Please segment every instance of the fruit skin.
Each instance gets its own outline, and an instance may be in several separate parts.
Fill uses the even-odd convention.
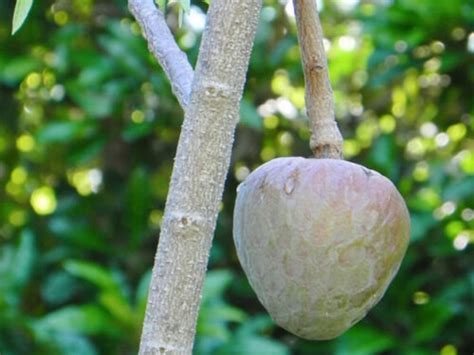
[[[398,270],[409,242],[410,226],[408,210],[402,198],[390,180],[378,173],[356,164],[341,160],[290,157],[274,159],[258,168],[239,186],[234,213],[233,235],[239,259],[252,287],[263,305],[277,324],[300,337],[313,340],[323,340],[337,337],[362,318],[379,301]]]

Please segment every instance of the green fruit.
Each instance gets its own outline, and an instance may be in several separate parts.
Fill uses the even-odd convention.
[[[234,239],[239,259],[248,278],[259,299],[277,324],[300,337],[308,339],[330,339],[338,336],[364,317],[369,310],[379,301],[398,270],[409,242],[409,215],[404,201],[392,183],[382,175],[359,165],[341,160],[293,158],[277,158],[258,168],[239,186],[234,215]]]

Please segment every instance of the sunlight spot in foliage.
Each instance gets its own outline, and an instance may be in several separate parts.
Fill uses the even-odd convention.
[[[452,38],[457,41],[460,41],[465,38],[466,34],[466,32],[464,28],[460,27],[457,27],[453,29],[451,33]]]
[[[19,185],[21,185],[25,183],[27,179],[27,174],[26,170],[22,167],[17,167],[11,171],[11,181],[16,184]]]
[[[427,145],[424,142],[420,137],[416,137],[412,139],[411,139],[406,146],[406,151],[409,156],[413,158],[417,158],[421,157],[425,154],[427,149]]]
[[[375,119],[367,119],[363,121],[362,121],[356,129],[356,136],[363,148],[364,147],[369,147],[372,142],[374,138],[378,133],[378,127],[377,123]]]
[[[438,54],[439,54],[443,53],[445,49],[445,45],[443,42],[439,41],[433,41],[430,46],[433,53]]]
[[[55,74],[49,71],[45,70],[42,74],[42,79],[44,86],[48,88],[49,89],[53,87],[56,83],[56,78]]]
[[[462,211],[461,216],[464,221],[470,221],[474,220],[474,210],[469,208],[466,208]]]
[[[286,71],[282,70],[278,70],[275,74],[271,82],[271,86],[272,90],[275,94],[281,95],[285,95],[287,93],[292,89],[289,78],[288,79],[288,74]]]
[[[430,298],[429,294],[423,291],[418,291],[413,294],[413,303],[417,305],[424,305],[430,302]]]
[[[464,223],[458,220],[454,220],[456,221],[451,221],[446,225],[444,229],[445,233],[449,238],[453,238],[463,231],[465,228],[465,227]]]
[[[432,209],[440,205],[441,200],[439,195],[434,189],[427,187],[419,190],[417,194],[417,197],[420,201],[423,206],[427,209]]]
[[[436,216],[436,219],[441,219],[451,215],[455,212],[457,207],[455,203],[452,201],[447,201],[434,211],[434,215]]]
[[[135,123],[140,123],[144,122],[145,118],[145,115],[143,111],[139,110],[134,110],[131,115],[131,120]]]
[[[27,216],[25,211],[21,210],[14,210],[10,212],[8,219],[9,219],[9,223],[14,226],[17,227],[23,226],[26,222],[26,218]]]
[[[393,116],[389,115],[385,115],[381,117],[379,121],[380,130],[384,133],[392,133],[396,127],[396,121]]]
[[[343,148],[344,156],[349,159],[359,154],[361,148],[357,140],[351,139],[345,139],[343,143]]]
[[[285,13],[288,18],[294,21],[295,20],[295,16],[293,4],[293,1],[289,0],[290,1],[287,1],[285,8]]]
[[[440,352],[440,355],[456,355],[458,354],[457,350],[455,346],[450,344],[446,344],[448,345],[443,346]]]
[[[191,32],[186,32],[179,40],[180,45],[184,48],[187,49],[188,49],[192,48],[195,44],[197,40],[197,37],[195,33]]]
[[[31,205],[36,213],[40,215],[46,215],[50,214],[54,212],[57,206],[57,202],[54,190],[48,186],[43,186],[33,191],[30,200]]]
[[[141,36],[142,35],[142,31],[139,24],[136,22],[132,22],[130,25],[130,30],[133,34],[137,36]]]
[[[150,213],[149,218],[149,222],[151,226],[157,228],[161,227],[161,225],[163,217],[163,212],[159,210],[152,210]]]
[[[250,174],[250,170],[247,166],[241,165],[242,166],[237,166],[235,169],[234,175],[237,181],[241,182],[242,181]]]
[[[376,10],[376,6],[373,4],[367,3],[363,3],[365,4],[361,4],[360,9],[361,13],[365,16],[369,17],[373,15],[374,14]]]
[[[419,130],[421,135],[424,137],[431,138],[435,136],[438,132],[438,127],[434,124],[431,122],[426,122],[421,125],[420,130]]]
[[[474,231],[462,231],[457,235],[453,241],[453,247],[457,250],[461,251],[465,249],[469,243],[473,241],[474,239]]]
[[[288,147],[291,146],[294,140],[292,135],[290,132],[286,131],[279,134],[278,139],[279,144],[284,147]]]
[[[467,130],[466,126],[462,123],[452,125],[447,129],[447,133],[449,137],[452,141],[457,142],[461,140],[466,136]]]
[[[70,184],[74,186],[79,194],[83,196],[87,196],[93,193],[97,193],[102,183],[102,172],[98,169],[83,169],[79,170],[68,171],[68,175],[67,173]]]
[[[289,98],[296,108],[301,109],[305,108],[305,91],[304,87],[294,87],[292,91],[289,96]]]
[[[275,158],[276,154],[276,153],[273,147],[266,147],[264,148],[263,148],[260,154],[261,159],[265,162]]]
[[[49,93],[50,96],[52,100],[56,101],[60,101],[64,98],[65,94],[65,89],[63,85],[57,84],[52,87]]]
[[[35,146],[35,141],[33,137],[28,134],[24,134],[19,137],[18,137],[16,141],[16,145],[19,150],[23,152],[29,152],[33,150]]]
[[[468,38],[467,45],[467,50],[472,53],[474,53],[474,32],[471,32]]]
[[[413,177],[415,181],[421,182],[426,181],[429,177],[430,176],[429,165],[427,162],[423,161],[416,164],[414,171],[413,169]]]
[[[34,89],[38,88],[41,83],[41,75],[35,72],[33,72],[28,75],[26,79],[26,84],[30,89]]]
[[[16,184],[11,181],[9,181],[6,185],[5,189],[7,193],[11,196],[17,197],[21,195],[23,191],[22,187],[21,186]]]
[[[431,51],[429,47],[427,45],[423,45],[414,49],[413,53],[415,58],[425,58],[431,55]]]
[[[434,57],[424,63],[424,69],[428,72],[435,72],[439,70],[441,66],[441,61],[439,58],[435,57]]]
[[[60,26],[64,26],[68,22],[69,18],[68,14],[64,11],[58,11],[53,14],[54,21],[55,23]]]
[[[295,107],[292,102],[285,97],[279,97],[276,101],[276,107],[279,112],[286,118],[290,119],[294,119],[296,118],[298,113]]]
[[[356,47],[357,43],[354,37],[350,36],[341,36],[340,38],[339,36],[338,43],[339,47],[344,51],[348,51],[346,52],[353,51]]]
[[[400,88],[396,88],[393,90],[392,97],[392,112],[394,116],[399,117],[403,116],[404,115],[406,110],[407,98],[405,92]]]
[[[448,135],[445,133],[443,132],[436,134],[435,139],[436,145],[440,148],[442,148],[448,145],[450,141],[450,139]]]
[[[361,1],[357,0],[340,0],[342,1],[337,1],[336,4],[339,9],[344,12],[348,12],[353,10],[359,3]]]
[[[264,118],[264,127],[268,129],[274,129],[278,127],[279,121],[278,117],[274,115],[271,115]]]
[[[415,70],[412,70],[408,71],[407,75],[403,83],[403,89],[409,97],[413,100],[417,98],[419,91],[419,86],[418,79],[419,75],[417,71]]]
[[[272,115],[274,115],[277,111],[276,104],[276,100],[272,99],[270,99],[268,100],[259,106],[258,105],[257,111],[260,116],[265,117]]]
[[[200,33],[204,30],[206,23],[206,16],[200,8],[196,6],[192,6],[188,14],[184,19],[185,25],[187,25],[192,31]]]
[[[402,53],[406,51],[408,47],[408,45],[406,41],[402,40],[395,41],[394,48],[397,52]]]
[[[474,174],[474,151],[469,151],[465,150],[460,153],[460,162],[459,164],[462,170],[463,171],[467,174]]]
[[[367,82],[369,77],[367,71],[363,70],[358,70],[356,71],[355,71],[351,78],[352,80],[353,85],[357,88],[362,88]]]

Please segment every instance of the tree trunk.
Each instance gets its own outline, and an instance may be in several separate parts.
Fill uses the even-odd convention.
[[[145,319],[140,346],[140,354],[160,354],[167,353],[188,354],[192,352],[201,291],[225,179],[229,164],[235,127],[239,118],[239,105],[261,6],[261,0],[230,1],[226,0],[213,0],[210,6],[193,82],[190,100],[187,106],[179,142],[163,220],[158,249],[153,270]]]

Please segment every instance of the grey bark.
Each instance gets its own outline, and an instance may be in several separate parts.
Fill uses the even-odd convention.
[[[182,108],[185,109],[189,100],[193,78],[193,70],[186,56],[177,45],[171,32],[167,25],[163,14],[157,7],[152,0],[129,0],[128,4],[130,11],[134,16],[140,25],[147,41],[149,50],[159,62],[170,81],[173,92],[177,98]]]
[[[333,92],[330,83],[326,56],[323,43],[323,34],[317,10],[316,0],[293,0],[298,32],[298,39],[300,44],[302,61],[305,79],[305,97],[307,112],[310,122],[312,132],[310,142],[310,146],[316,158],[323,158],[342,159],[342,146],[343,140],[335,119]]]
[[[210,6],[195,73],[190,100],[185,112],[185,117],[178,145],[152,277],[140,347],[140,354],[191,354],[193,345],[201,291],[225,179],[229,164],[235,127],[239,117],[239,106],[262,0],[213,0]]]

